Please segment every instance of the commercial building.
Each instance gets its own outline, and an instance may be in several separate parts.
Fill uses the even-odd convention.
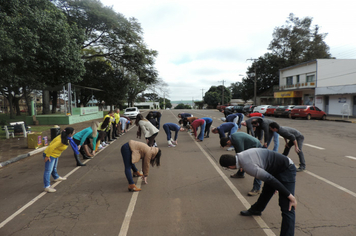
[[[351,115],[356,116],[356,59],[315,59],[317,60],[310,61],[286,68],[280,69],[279,88],[279,92],[275,92],[273,96],[277,99],[277,103],[287,105],[300,105],[302,104],[309,105],[313,104],[327,113],[331,115]]]

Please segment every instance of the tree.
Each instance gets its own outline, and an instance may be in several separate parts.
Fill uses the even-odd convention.
[[[158,73],[154,67],[155,59],[157,55],[157,51],[148,49],[144,42],[142,35],[142,28],[135,18],[126,19],[122,14],[116,12],[110,7],[103,6],[101,2],[97,0],[84,0],[80,1],[70,0],[54,0],[55,4],[67,15],[70,24],[77,24],[79,28],[84,30],[86,37],[81,43],[82,50],[95,48],[94,53],[90,54],[83,54],[82,59],[105,58],[121,66],[131,73],[135,73],[141,81],[149,84],[155,81]]]
[[[186,105],[182,103],[178,104],[174,109],[192,109],[190,105]]]
[[[272,50],[272,54],[276,55],[278,57],[283,59],[287,62],[287,66],[294,65],[319,58],[331,58],[331,54],[329,52],[329,46],[323,41],[328,34],[320,34],[318,25],[314,26],[314,28],[311,28],[312,21],[312,17],[307,17],[300,19],[296,17],[291,12],[285,25],[275,28],[273,34],[273,39],[270,44],[268,49]]]
[[[231,97],[231,93],[229,89],[222,85],[218,85],[220,86],[211,86],[209,90],[205,93],[204,100],[205,103],[208,104],[209,107],[211,107],[215,108],[218,104],[222,102],[224,104],[230,103]],[[222,92],[224,89],[224,101],[222,101]]]
[[[24,96],[28,102],[30,89],[62,84],[79,80],[84,71],[83,62],[81,59],[77,40],[81,40],[83,33],[74,25],[69,25],[65,16],[48,0],[29,0],[25,1],[15,0],[1,1],[0,16],[0,82],[2,93],[6,96],[10,103],[18,96]],[[13,116],[12,104],[10,104],[10,117]],[[15,91],[19,91],[22,94],[16,94]]]

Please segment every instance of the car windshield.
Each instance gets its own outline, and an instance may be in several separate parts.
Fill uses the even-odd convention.
[[[270,106],[267,108],[272,109],[277,108],[277,106]]]
[[[136,111],[136,108],[128,108],[127,107],[126,112]]]
[[[249,108],[250,106],[251,105],[248,105],[244,106],[244,108]]]
[[[307,106],[295,106],[294,109],[307,109]]]
[[[285,109],[283,108],[287,108],[287,106],[279,106],[278,108]]]

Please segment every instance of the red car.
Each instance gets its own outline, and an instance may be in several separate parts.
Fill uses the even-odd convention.
[[[265,113],[266,116],[273,116],[274,115],[274,111],[277,110],[275,109],[279,107],[277,106],[271,106],[269,107],[268,107]]]
[[[326,118],[326,113],[318,108],[318,107],[313,106],[301,105],[300,106],[296,106],[292,109],[291,114],[291,118],[294,119],[298,117],[303,118],[307,118],[305,119],[309,120],[312,118],[320,119],[325,120]]]

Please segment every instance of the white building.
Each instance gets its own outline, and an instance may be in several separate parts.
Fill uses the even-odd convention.
[[[279,87],[280,91],[275,93],[274,97],[278,99],[280,104],[300,105],[301,104],[313,104],[323,110],[328,114],[333,115],[351,115],[356,116],[356,59],[317,59],[312,61],[307,62],[286,68],[280,70]]]

